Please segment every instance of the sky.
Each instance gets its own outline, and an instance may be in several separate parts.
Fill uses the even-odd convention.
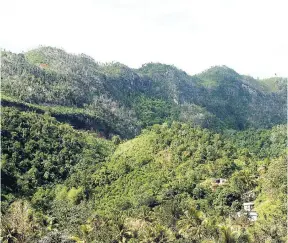
[[[216,65],[225,65],[242,74],[263,78],[278,76],[288,77],[288,27],[287,0],[170,0],[27,0],[0,0],[1,13],[0,18],[1,27],[0,38],[0,47],[17,53],[36,48],[41,45],[62,48],[68,52],[77,54],[84,53],[92,57],[97,61],[102,62],[117,61],[136,69],[147,62],[159,62],[167,64],[172,64],[190,74],[196,74]]]

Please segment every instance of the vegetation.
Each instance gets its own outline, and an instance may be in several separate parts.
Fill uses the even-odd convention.
[[[1,242],[77,243],[134,242],[222,243],[287,242],[287,180],[286,137],[287,127],[284,114],[286,94],[281,81],[275,89],[269,80],[263,82],[246,76],[242,76],[227,67],[215,67],[192,77],[172,66],[150,63],[135,71],[119,63],[99,64],[86,55],[70,55],[59,49],[43,47],[24,54],[3,53],[3,85],[1,123],[1,215]],[[255,202],[255,210],[258,214],[257,221],[252,221],[243,209],[243,202]],[[218,184],[214,179],[225,179],[226,183]]]
[[[5,213],[4,234],[8,242],[30,242],[38,239],[47,240],[52,237],[65,237],[72,242],[76,239],[92,242],[122,242],[126,239],[132,242],[194,242],[215,241],[224,242],[223,237],[232,237],[235,242],[239,242],[243,238],[258,242],[262,239],[276,239],[280,242],[284,242],[286,217],[285,210],[286,177],[285,142],[285,126],[278,126],[270,130],[252,130],[221,135],[185,124],[178,123],[155,125],[136,138],[119,144],[119,139],[114,138],[111,142],[96,137],[93,133],[79,132],[69,126],[58,122],[47,114],[39,114],[8,107],[3,109],[2,130],[2,209]],[[240,211],[246,192],[254,191],[259,219],[254,225],[249,220],[236,217],[236,212]],[[212,178],[227,178],[229,183],[225,186],[213,188]],[[271,232],[265,232],[266,227],[271,227]]]
[[[2,52],[1,72],[2,94],[18,101],[49,107],[57,113],[61,110],[60,122],[69,122],[73,127],[77,123],[78,128],[96,131],[101,131],[108,137],[117,134],[124,138],[131,138],[140,133],[141,129],[151,125],[166,122],[179,121],[212,129],[218,131],[227,128],[239,130],[250,128],[270,128],[275,125],[286,123],[287,78],[276,78],[264,80],[256,80],[251,77],[243,76],[225,66],[213,67],[198,75],[191,76],[173,66],[156,63],[149,63],[136,70],[119,63],[113,63],[103,64],[97,63],[91,58],[85,55],[75,55],[69,54],[62,50],[50,47],[41,47],[23,54],[16,54],[9,52]],[[77,115],[72,115],[76,109]],[[81,121],[75,121],[80,117]]]

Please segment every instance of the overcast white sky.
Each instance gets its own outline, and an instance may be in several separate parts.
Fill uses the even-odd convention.
[[[262,78],[276,75],[288,77],[288,13],[288,0],[282,0],[158,0],[24,0],[0,0],[0,21],[1,25],[0,40],[0,47],[15,52],[22,52],[43,45],[59,47],[69,52],[76,53],[84,53],[101,62],[118,61],[132,67],[138,67],[147,62],[157,62],[172,64],[191,74],[198,73],[214,65],[227,65],[242,74],[246,74]]]

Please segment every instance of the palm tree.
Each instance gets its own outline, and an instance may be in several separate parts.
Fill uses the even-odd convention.
[[[236,243],[238,238],[239,238],[239,232],[235,231],[234,232],[230,226],[228,226],[224,225],[219,227],[219,234],[220,232],[218,243]]]
[[[203,213],[200,211],[198,211],[193,208],[186,210],[183,217],[178,221],[177,225],[179,228],[179,234],[183,236],[183,237],[193,241],[198,241],[198,242],[203,238],[203,234],[205,230],[205,222]]]

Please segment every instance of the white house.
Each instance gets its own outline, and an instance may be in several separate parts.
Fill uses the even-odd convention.
[[[256,221],[258,217],[258,213],[255,211],[254,210],[254,202],[246,202],[248,203],[243,203],[243,208],[245,212],[243,213],[246,214],[247,215],[249,220],[252,221]],[[243,214],[240,212],[237,213],[238,217],[239,217]]]
[[[249,213],[248,211],[248,216],[250,221],[256,221],[258,217],[258,215],[256,211],[250,211]]]
[[[246,202],[248,203],[243,203],[244,210],[249,212],[253,210],[254,208],[254,202]]]

